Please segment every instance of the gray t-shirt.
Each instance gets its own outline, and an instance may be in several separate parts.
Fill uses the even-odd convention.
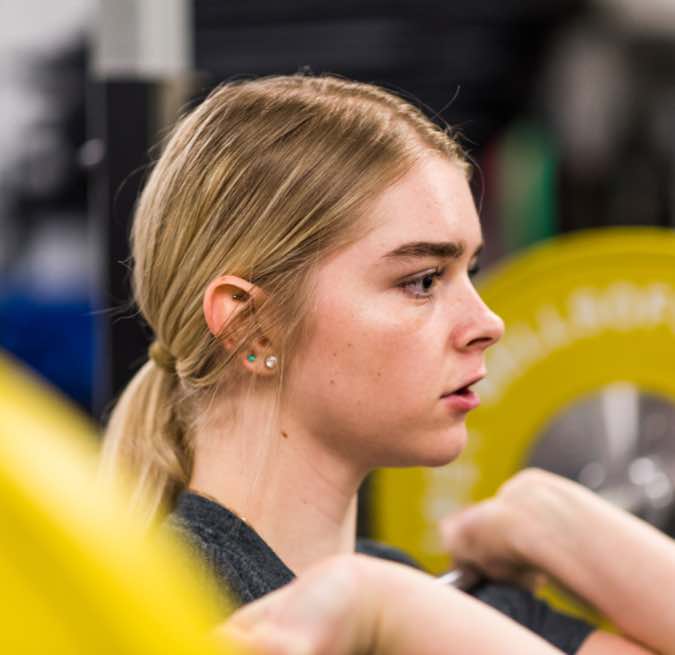
[[[200,495],[185,491],[179,496],[174,510],[167,519],[166,526],[185,540],[195,551],[215,578],[223,593],[243,604],[254,601],[292,581],[296,576],[254,530],[228,509]],[[566,653],[575,653],[594,628],[585,622],[557,612],[525,590],[515,586],[484,581],[473,588],[468,593],[503,613]],[[408,556],[399,550],[368,540],[357,540],[357,552],[421,568]]]

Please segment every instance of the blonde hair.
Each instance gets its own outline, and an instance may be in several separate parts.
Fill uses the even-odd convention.
[[[102,463],[103,477],[112,478],[124,470],[131,480],[134,502],[144,505],[150,521],[162,507],[169,508],[176,494],[189,482],[193,460],[192,427],[199,403],[214,389],[242,383],[244,368],[233,363],[261,322],[283,326],[283,342],[273,344],[282,370],[289,364],[304,321],[312,269],[324,255],[356,238],[365,228],[359,212],[367,201],[405,174],[423,153],[432,151],[467,167],[462,152],[447,130],[436,126],[411,104],[377,87],[329,76],[313,77],[295,75],[224,84],[176,125],[138,201],[132,230],[133,288],[137,306],[157,337],[149,359],[127,386],[111,415],[105,435]],[[212,336],[202,313],[202,297],[209,282],[221,274],[237,275],[264,289],[269,299],[247,316],[247,325],[236,332],[238,347],[228,354],[221,344],[226,334]]]

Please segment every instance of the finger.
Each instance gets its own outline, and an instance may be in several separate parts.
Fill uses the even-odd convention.
[[[248,648],[252,655],[321,655],[321,651],[313,640],[302,632],[295,629],[282,628],[274,624],[264,623],[256,626],[248,632],[246,636]]]
[[[445,547],[451,551],[463,552],[472,550],[478,534],[487,531],[492,525],[498,521],[499,516],[493,500],[487,500],[446,517],[440,522],[441,535]]]
[[[273,648],[293,648],[293,652],[328,653],[327,646],[335,647],[335,652],[340,652],[341,643],[347,639],[340,626],[343,622],[356,624],[354,600],[358,588],[349,578],[349,562],[336,562],[329,565],[320,566],[287,586],[236,612],[231,619],[231,625],[244,630],[257,646],[264,646],[267,650],[262,652],[275,652]]]
[[[234,652],[238,652],[247,653],[251,655],[257,655],[257,651],[247,631],[241,629],[236,626],[226,623],[217,627],[213,632],[213,637],[217,646],[222,648],[223,653]]]
[[[443,517],[439,523],[438,527],[440,534],[441,540],[447,551],[452,551],[464,545],[465,537],[464,521],[463,517],[470,510],[466,509]]]
[[[293,592],[295,583],[291,583],[291,585],[275,591],[258,600],[251,603],[237,610],[228,620],[227,625],[246,630],[268,619],[280,608],[284,606],[285,599]]]
[[[229,639],[228,643],[232,643],[232,636],[236,639],[235,643],[240,646],[239,652],[247,653],[247,655],[319,655],[320,651],[310,640],[307,636],[296,630],[284,629],[268,623],[261,623],[247,631],[236,628],[226,627],[223,633]]]
[[[283,627],[271,622],[261,621],[244,628],[229,621],[214,631],[214,636],[217,644],[224,647],[224,652],[241,652],[250,655],[318,655],[319,651],[308,635],[297,629]],[[230,649],[225,649],[228,645]]]

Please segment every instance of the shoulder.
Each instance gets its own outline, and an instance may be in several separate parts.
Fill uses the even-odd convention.
[[[255,531],[229,510],[213,501],[189,492],[183,492],[179,497],[175,507],[164,523],[163,529],[171,532],[191,548],[201,563],[215,579],[224,594],[243,604],[257,599],[291,581],[294,575]]]

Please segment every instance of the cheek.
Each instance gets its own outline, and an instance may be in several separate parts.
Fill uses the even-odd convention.
[[[293,418],[330,448],[340,450],[349,457],[362,460],[366,466],[433,465],[446,464],[462,450],[465,434],[463,421],[450,419],[439,400],[443,387],[448,340],[447,319],[428,305],[426,313],[420,306],[410,307],[394,302],[378,307],[371,302],[368,309],[324,305],[315,315],[311,326],[287,377],[287,407]]]
[[[314,376],[315,392],[331,393],[348,405],[377,404],[381,402],[400,407],[403,401],[412,402],[415,389],[424,392],[423,386],[434,382],[432,370],[437,364],[442,345],[432,338],[428,323],[418,306],[416,312],[402,315],[386,305],[374,306],[368,308],[356,307],[348,308],[326,305],[318,312],[305,355],[307,362],[315,362]]]

